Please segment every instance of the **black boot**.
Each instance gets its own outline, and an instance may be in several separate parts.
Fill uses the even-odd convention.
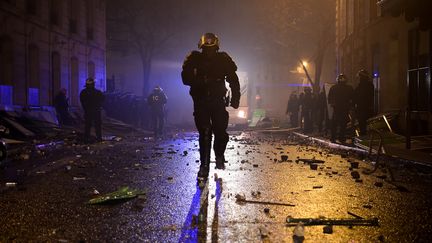
[[[207,179],[209,175],[209,165],[205,163],[201,163],[200,168],[198,174],[198,179]]]
[[[222,154],[222,156],[216,156],[216,167],[214,168],[219,169],[225,169],[225,158]]]

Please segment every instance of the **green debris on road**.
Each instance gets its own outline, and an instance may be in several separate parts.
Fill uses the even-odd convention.
[[[121,200],[125,200],[134,198],[138,196],[139,195],[143,195],[146,193],[143,191],[139,190],[130,188],[127,186],[123,187],[122,186],[119,190],[103,195],[97,197],[90,200],[89,200],[88,204],[100,204]]]

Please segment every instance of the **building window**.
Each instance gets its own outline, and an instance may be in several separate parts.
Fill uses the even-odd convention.
[[[52,25],[59,26],[61,25],[61,17],[59,16],[62,16],[62,1],[54,0],[50,0],[50,22]]]
[[[94,0],[87,0],[86,3],[86,9],[87,13],[86,17],[87,35],[87,39],[90,40],[94,40],[94,25],[95,11],[95,7]]]
[[[69,28],[69,32],[72,33],[78,33],[78,23],[80,6],[79,1],[70,1],[70,9]]]
[[[27,0],[26,3],[26,10],[27,14],[32,15],[37,15],[37,13],[38,1],[36,0]]]
[[[40,77],[40,68],[39,51],[38,47],[34,45],[30,45],[29,48],[28,53],[29,51],[28,58],[28,104],[31,105],[39,105],[39,99]]]

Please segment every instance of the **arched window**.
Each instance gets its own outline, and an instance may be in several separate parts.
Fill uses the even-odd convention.
[[[28,52],[28,83],[27,81],[28,89],[28,95],[27,100],[29,105],[39,105],[39,99],[40,77],[40,67],[39,52],[39,48],[35,45],[31,44],[33,45],[29,45]]]

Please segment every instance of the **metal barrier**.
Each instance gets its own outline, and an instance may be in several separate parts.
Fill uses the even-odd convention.
[[[366,174],[371,174],[375,172],[377,169],[379,165],[379,161],[383,146],[383,139],[382,135],[378,130],[374,129],[369,131],[370,135],[369,140],[369,147],[368,158],[372,160],[373,151],[373,142],[375,138],[375,135],[378,135],[379,139],[378,149],[376,151],[376,159],[375,157],[376,162],[373,169],[371,170],[366,170],[362,172]]]

